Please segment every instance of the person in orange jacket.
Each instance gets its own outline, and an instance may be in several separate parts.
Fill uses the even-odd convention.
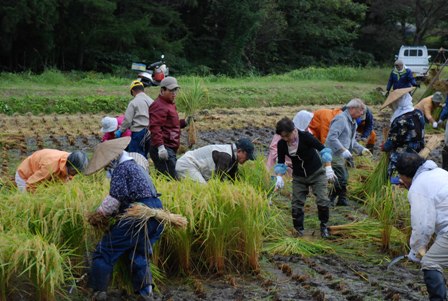
[[[324,144],[326,140],[330,126],[331,122],[335,116],[340,114],[345,108],[337,108],[335,109],[319,109],[314,112],[314,116],[312,120],[309,125],[309,129],[314,136],[322,143]],[[358,126],[357,131],[361,136],[361,141],[364,141],[367,148],[371,151],[373,150],[373,147],[376,141],[376,134],[373,128],[373,115],[368,107],[364,115],[357,119]]]
[[[17,186],[20,191],[32,191],[40,184],[44,182],[53,180],[68,181],[75,175],[80,172],[83,172],[88,163],[88,159],[86,153],[79,151],[75,151],[71,153],[53,149],[43,149],[35,152],[24,160],[19,166],[16,172],[15,179]]]

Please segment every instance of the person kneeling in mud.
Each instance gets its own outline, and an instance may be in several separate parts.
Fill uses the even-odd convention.
[[[93,300],[109,300],[107,294],[107,288],[111,278],[114,265],[123,254],[129,261],[134,291],[137,295],[137,300],[152,300],[152,284],[151,273],[148,259],[152,252],[152,245],[159,239],[164,227],[156,218],[150,218],[144,228],[137,220],[133,222],[117,222],[106,232],[93,253],[92,264],[89,277],[89,287],[93,289]],[[104,200],[95,213],[90,216],[89,222],[94,225],[99,221],[124,213],[134,203],[140,203],[152,208],[158,209],[162,208],[162,203],[149,175],[124,150],[130,141],[130,137],[126,137],[103,142],[97,146],[92,159],[85,172],[86,176],[105,168],[111,177],[109,194]]]
[[[215,174],[222,179],[226,178],[234,179],[238,170],[238,164],[243,164],[248,160],[254,160],[254,146],[250,140],[245,138],[241,138],[233,144],[213,145],[205,146],[192,151],[187,152],[177,160],[175,169],[179,179],[188,177],[195,181],[202,183],[205,183]]]
[[[327,185],[327,181],[334,181],[336,176],[331,166],[332,157],[331,150],[320,143],[311,133],[298,130],[291,119],[285,117],[278,122],[276,126],[276,132],[283,138],[277,143],[278,162],[274,168],[274,170],[277,175],[276,189],[280,189],[284,187],[284,183],[282,177],[286,172],[285,157],[287,156],[291,159],[293,167],[293,179],[292,188],[293,192],[292,201],[292,214],[293,224],[298,236],[303,236],[304,226],[304,206],[310,187],[316,197],[316,201],[318,209],[318,217],[320,221],[320,228],[322,238],[329,238],[329,232],[327,226],[329,219],[329,211],[330,201],[328,196]],[[323,168],[322,160],[326,167]]]

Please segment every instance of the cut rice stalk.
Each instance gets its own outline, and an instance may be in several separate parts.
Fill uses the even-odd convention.
[[[128,221],[131,220],[139,220],[142,222],[146,222],[151,218],[155,218],[164,224],[173,226],[177,228],[185,229],[188,223],[187,219],[183,216],[178,214],[173,214],[166,210],[150,208],[142,204],[136,203],[126,210],[126,212],[121,215],[120,219]]]
[[[431,151],[438,147],[443,139],[444,139],[443,136],[439,135],[432,135],[428,140],[424,147],[419,153],[420,156],[424,158],[427,158]]]

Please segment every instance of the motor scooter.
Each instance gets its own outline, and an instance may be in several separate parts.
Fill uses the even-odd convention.
[[[166,66],[163,53],[161,56],[161,60],[153,63],[147,66],[146,64],[140,63],[132,63],[131,69],[135,71],[140,71],[137,76],[140,81],[142,82],[145,87],[155,86],[159,86],[161,81],[167,76],[169,75],[169,68]]]

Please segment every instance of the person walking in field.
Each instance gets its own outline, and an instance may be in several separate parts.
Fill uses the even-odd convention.
[[[77,174],[83,172],[88,163],[87,155],[81,151],[75,151],[71,153],[53,149],[43,149],[35,152],[24,160],[18,167],[15,176],[15,181],[19,190],[22,191],[34,191],[38,185],[53,181],[60,181],[65,182],[72,179]]]
[[[406,152],[399,155],[397,160],[396,167],[402,185],[409,190],[407,194],[411,209],[411,220],[412,232],[409,244],[411,248],[407,258],[410,260],[420,264],[424,275],[424,281],[431,301],[438,301],[447,300],[445,279],[443,274],[444,268],[448,268],[448,185],[448,172],[438,167],[433,161],[424,159],[415,153]],[[430,245],[433,235],[437,235],[431,246]]]
[[[174,179],[177,179],[176,168],[176,154],[180,144],[180,134],[181,128],[187,127],[190,116],[185,119],[179,119],[175,101],[178,92],[180,88],[175,77],[165,77],[160,84],[160,93],[158,97],[149,109],[151,140],[150,155],[155,167],[157,171]]]
[[[394,67],[389,77],[386,89],[386,98],[389,94],[392,87],[393,90],[412,87],[420,87],[416,80],[413,76],[412,71],[408,68],[405,67],[403,61],[399,60],[395,60]]]
[[[328,226],[330,201],[328,197],[327,182],[334,180],[335,176],[331,166],[332,157],[330,149],[325,147],[312,135],[308,132],[297,129],[294,123],[290,119],[285,117],[278,122],[276,126],[276,133],[282,137],[277,144],[278,162],[274,169],[277,176],[276,189],[280,189],[284,187],[284,182],[282,177],[287,171],[287,167],[285,163],[285,158],[288,157],[292,160],[293,174],[291,210],[294,228],[298,236],[303,236],[304,226],[304,206],[310,187],[316,197],[321,235],[324,239],[329,237]],[[324,169],[322,161],[325,163]]]
[[[425,120],[427,123],[431,124],[433,128],[437,128],[439,123],[437,122],[433,116],[434,110],[438,107],[442,106],[443,98],[443,94],[440,92],[435,92],[434,94],[425,98],[424,98],[417,103],[414,107],[414,108],[419,110],[424,114]]]
[[[346,164],[352,162],[353,158],[352,152],[354,152],[360,155],[365,155],[372,156],[371,152],[366,148],[358,143],[355,138],[356,136],[357,124],[356,120],[364,114],[366,107],[362,100],[356,98],[351,100],[347,103],[346,108],[342,113],[334,117],[331,123],[328,135],[326,141],[326,146],[332,149],[333,155],[332,165],[336,174],[337,178],[334,184],[334,188],[330,193],[330,199],[332,203],[337,198],[336,206],[347,206],[348,204],[346,196],[347,193],[348,171]]]
[[[115,138],[120,138],[126,130],[130,129],[132,133],[131,136],[131,141],[127,149],[130,152],[136,152],[147,158],[150,142],[148,129],[149,123],[149,115],[148,108],[152,105],[153,101],[149,96],[144,93],[144,87],[142,82],[136,80],[131,83],[130,90],[131,95],[135,98],[129,103],[125,113],[125,118],[117,131],[115,131]]]
[[[412,102],[412,98],[409,93],[414,88],[408,88],[404,89],[398,89],[391,93],[381,108],[382,109],[388,106],[394,111],[391,120],[390,129],[386,140],[382,147],[382,150],[389,153],[388,177],[391,178],[392,183],[397,184],[398,178],[392,176],[394,173],[397,160],[399,154],[405,152],[418,153],[424,148],[425,144],[424,138],[425,134],[424,128],[425,124],[423,113],[419,110],[414,109]]]
[[[202,183],[206,183],[214,174],[222,179],[226,178],[235,179],[238,169],[238,164],[243,164],[248,160],[254,160],[254,146],[250,140],[245,138],[241,138],[233,144],[213,145],[205,146],[192,151],[187,152],[176,161],[176,171],[178,178],[184,178],[188,177],[195,181]]]
[[[115,133],[119,128],[122,124],[125,117],[125,115],[120,115],[116,117],[111,117],[107,116],[102,119],[101,122],[102,126],[100,130],[104,134],[101,140],[101,142],[107,141],[108,140],[115,139]],[[128,128],[125,132],[121,133],[120,137],[124,137],[131,136],[132,132]]]
[[[151,218],[142,226],[139,220],[124,222],[117,222],[106,232],[93,253],[88,285],[93,291],[92,299],[96,301],[108,301],[107,289],[112,277],[113,268],[120,257],[126,256],[132,276],[132,281],[134,292],[137,296],[137,300],[152,300],[152,281],[149,258],[152,254],[152,246],[160,237],[164,226],[155,218]],[[85,171],[86,176],[92,174],[104,168],[111,176],[109,193],[95,212],[89,218],[89,222],[95,226],[98,222],[123,214],[132,204],[139,203],[151,208],[161,209],[163,207],[155,187],[148,174],[124,150],[130,141],[129,136],[100,143],[95,149],[92,160]]]

